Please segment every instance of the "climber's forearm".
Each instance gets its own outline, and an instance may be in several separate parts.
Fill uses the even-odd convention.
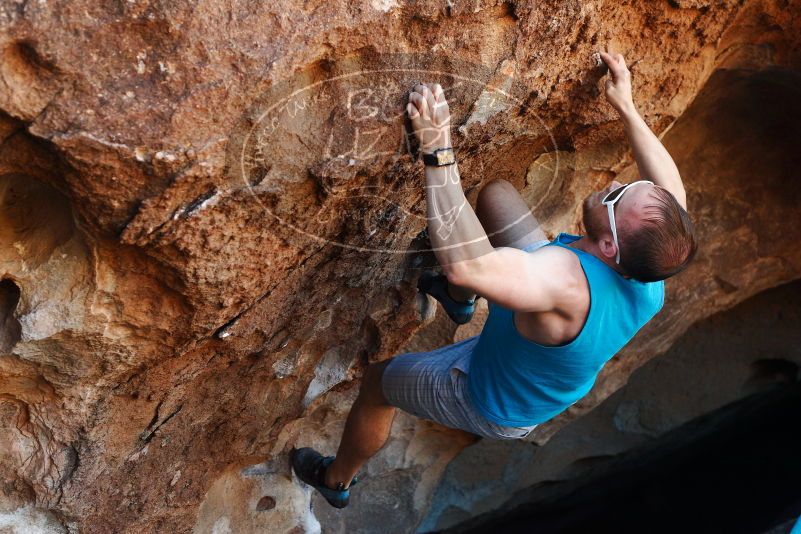
[[[648,179],[670,191],[676,198],[680,205],[686,209],[686,193],[677,167],[671,156],[658,138],[651,130],[632,104],[620,112],[621,117],[627,134],[640,175],[644,179]]]
[[[464,266],[461,262],[478,258],[495,250],[490,243],[485,231],[474,211],[465,197],[460,180],[457,164],[441,167],[425,166],[428,230],[429,238],[436,257],[446,274],[450,271]]]

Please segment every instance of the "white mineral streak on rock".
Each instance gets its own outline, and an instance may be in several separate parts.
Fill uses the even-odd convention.
[[[333,315],[333,310],[329,309],[322,312],[319,317],[316,323],[314,328],[316,332],[322,331],[326,329],[331,326]]]
[[[211,534],[232,534],[230,526],[230,521],[228,517],[223,516],[216,521],[212,527]]]
[[[470,124],[477,122],[481,124],[486,124],[487,120],[496,114],[506,110],[509,106],[504,95],[496,91],[492,91],[484,90],[474,105],[473,112],[464,125],[459,127],[459,131],[463,133],[467,130]]]
[[[218,203],[220,197],[219,193],[215,193],[215,194],[201,202],[197,207],[188,212],[188,215],[194,215],[195,213],[203,210],[210,206],[214,205]]]
[[[284,378],[292,374],[295,368],[295,360],[292,356],[279,360],[274,363],[272,367],[275,374],[276,378]]]
[[[62,140],[71,140],[77,137],[85,138],[107,147],[128,151],[131,151],[130,147],[124,144],[111,141],[95,135],[89,132],[82,131],[75,134],[64,134],[55,136],[55,138]]]
[[[315,370],[315,375],[308,388],[303,401],[303,406],[307,407],[317,398],[324,393],[330,390],[331,388],[347,379],[348,372],[352,364],[352,359],[350,355],[341,353],[341,347],[337,346],[327,351],[322,357]]]
[[[462,135],[466,133],[470,125],[477,122],[483,125],[493,116],[507,110],[514,102],[510,102],[511,98],[509,95],[513,81],[513,77],[515,70],[513,62],[507,60],[502,63],[498,70],[498,74],[489,82],[473,105],[473,109],[470,116],[464,124],[458,128]]]
[[[9,512],[0,512],[0,532],[11,534],[66,534],[67,530],[57,520],[49,511],[38,509],[30,506],[26,506]]]
[[[371,0],[371,6],[375,9],[386,13],[395,7],[400,7],[396,0]]]
[[[158,151],[155,155],[155,159],[159,161],[173,162],[177,159],[176,155],[166,151]]]
[[[149,448],[149,444],[142,449],[132,454],[128,457],[128,461],[135,462],[139,460],[142,457],[147,455]]]
[[[136,70],[138,74],[144,74],[146,69],[146,65],[145,65],[144,61],[147,57],[147,53],[144,51],[137,53],[137,59]]]

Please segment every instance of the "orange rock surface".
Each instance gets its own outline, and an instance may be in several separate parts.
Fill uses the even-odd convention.
[[[295,442],[333,452],[364,366],[406,350],[424,350],[479,332],[480,321],[456,332],[415,289],[416,277],[434,258],[426,248],[422,166],[409,152],[403,126],[404,95],[415,81],[442,82],[454,117],[453,140],[469,200],[488,179],[506,178],[520,190],[548,233],[576,232],[580,200],[612,179],[628,180],[637,176],[622,128],[601,95],[603,73],[592,54],[606,47],[629,57],[638,109],[674,156],[686,182],[689,208],[701,236],[701,249],[692,268],[668,282],[665,309],[605,368],[590,396],[534,433],[539,445],[625,384],[632,371],[663,353],[693,323],[801,274],[801,201],[796,158],[801,132],[801,5],[798,1],[522,2],[409,3],[391,0],[316,3],[132,2],[102,3],[81,1],[4,3],[0,12],[0,524],[75,532],[312,532],[333,524],[309,509],[310,494],[290,479],[285,454]],[[402,470],[405,529],[413,532],[447,463],[474,438],[400,414],[386,450],[367,466],[370,476]],[[378,531],[387,526],[363,513],[361,531]],[[365,497],[362,510],[387,505]]]

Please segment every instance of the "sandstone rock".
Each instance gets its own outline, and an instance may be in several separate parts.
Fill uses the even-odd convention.
[[[591,55],[607,45],[635,60],[634,87],[641,112],[677,157],[704,245],[694,267],[669,284],[666,310],[606,369],[590,396],[532,436],[541,446],[570,421],[582,416],[623,385],[635,369],[667,350],[692,324],[770,287],[800,277],[798,188],[791,180],[798,137],[799,2],[679,2],[613,6],[597,2],[406,4],[391,2],[259,5],[210,2],[128,2],[112,6],[80,1],[0,5],[0,423],[1,510],[16,518],[41,514],[76,532],[149,532],[302,530],[351,528],[371,521],[362,502],[350,516],[309,515],[310,496],[279,469],[262,477],[244,474],[249,466],[278,465],[293,444],[314,445],[333,453],[349,402],[365,366],[404,351],[429,349],[463,336],[415,292],[415,278],[433,262],[426,249],[422,172],[409,153],[400,111],[407,87],[439,70],[455,117],[454,139],[469,200],[491,178],[507,178],[521,191],[549,233],[576,230],[578,200],[612,178],[627,179],[634,174],[621,127],[601,96],[603,70],[591,65]],[[471,437],[398,415],[391,444],[368,468],[373,481],[385,476],[398,501],[376,503],[411,532],[422,519],[442,471]],[[621,409],[622,428],[662,428],[644,404]],[[269,107],[280,102],[281,119],[273,130]]]

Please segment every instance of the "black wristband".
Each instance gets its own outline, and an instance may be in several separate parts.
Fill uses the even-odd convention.
[[[438,148],[431,154],[423,154],[422,157],[424,163],[428,166],[435,166],[439,167],[444,166],[451,165],[456,163],[455,154],[452,147]]]

